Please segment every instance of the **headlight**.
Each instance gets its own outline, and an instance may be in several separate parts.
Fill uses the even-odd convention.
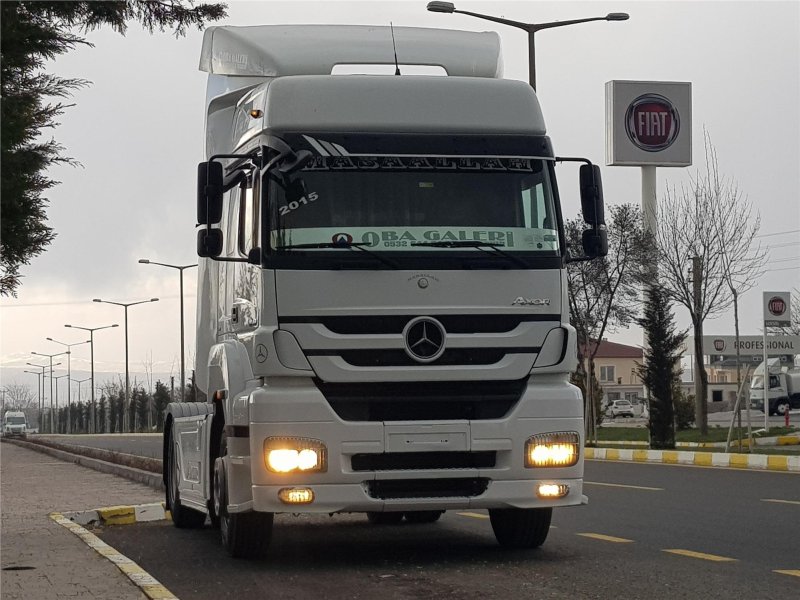
[[[266,466],[270,471],[278,473],[301,472],[325,472],[327,468],[327,448],[321,441],[307,438],[283,437],[274,437],[265,439],[264,446],[264,458]]]
[[[526,441],[525,450],[525,466],[529,468],[538,467],[566,467],[574,465],[578,462],[580,437],[577,432],[553,432],[551,433],[539,434],[532,436]]]

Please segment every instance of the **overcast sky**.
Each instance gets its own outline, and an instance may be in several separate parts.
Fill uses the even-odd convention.
[[[133,25],[125,38],[106,29],[88,35],[95,48],[78,48],[47,67],[58,76],[87,78],[93,85],[77,92],[54,135],[83,168],[57,167],[50,175],[62,183],[50,192],[49,221],[59,235],[46,253],[21,270],[24,278],[18,298],[0,300],[2,381],[36,384],[36,376],[21,373],[32,352],[55,353],[63,348],[45,340],[46,336],[70,343],[89,339],[64,323],[93,327],[119,322],[120,328],[96,333],[95,362],[97,371],[124,372],[123,308],[92,303],[92,298],[129,302],[158,296],[161,301],[129,309],[130,371],[141,373],[150,361],[156,373],[179,373],[178,271],[136,263],[140,257],[178,265],[195,263],[195,166],[203,157],[203,118],[206,74],[197,70],[203,32],[194,31],[179,40],[166,33],[150,35]],[[658,170],[658,188],[685,183],[702,163],[702,130],[705,126],[717,150],[721,173],[735,179],[762,215],[761,240],[770,247],[773,261],[754,289],[741,297],[742,334],[760,333],[761,292],[800,288],[800,116],[800,2],[785,2],[568,2],[456,2],[459,8],[533,23],[629,12],[627,22],[596,22],[540,32],[536,39],[538,93],[556,154],[584,156],[605,165],[604,85],[608,80],[691,81],[695,166]],[[230,2],[226,25],[289,24],[367,24],[497,31],[502,38],[506,78],[527,80],[526,35],[520,31],[466,16],[426,13],[424,0],[401,2]],[[606,203],[640,203],[640,173],[637,167],[603,167]],[[187,359],[194,356],[195,272],[186,275]],[[569,218],[578,214],[577,190],[572,179],[560,182],[564,215]],[[706,323],[706,334],[733,333],[732,312]],[[73,350],[73,370],[88,370],[88,345]],[[640,344],[641,332],[632,329],[609,336],[624,343]],[[677,307],[679,325],[689,327],[686,311]]]

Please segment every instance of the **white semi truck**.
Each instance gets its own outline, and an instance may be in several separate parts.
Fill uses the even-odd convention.
[[[546,540],[553,507],[583,505],[583,406],[580,391],[568,382],[576,363],[576,337],[568,317],[566,262],[604,255],[607,249],[599,168],[584,159],[555,158],[535,92],[524,82],[503,79],[499,38],[496,34],[427,29],[348,26],[210,27],[205,33],[200,68],[208,73],[205,160],[198,169],[198,255],[196,383],[208,402],[169,404],[164,432],[164,480],[168,505],[176,527],[201,527],[208,515],[232,556],[261,556],[269,545],[274,513],[365,513],[372,523],[435,522],[446,509],[487,509],[496,538],[505,547],[537,547]],[[586,225],[581,256],[569,257],[554,172],[561,161],[580,161],[581,204]],[[331,74],[338,64],[356,71],[374,63],[407,72],[411,65],[438,66],[447,76]]]

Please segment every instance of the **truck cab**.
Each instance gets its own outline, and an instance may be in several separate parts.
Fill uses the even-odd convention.
[[[537,547],[545,541],[553,508],[583,504],[583,400],[568,375],[576,367],[576,335],[569,322],[565,268],[568,261],[604,255],[605,237],[599,169],[585,159],[557,158],[535,92],[525,83],[502,79],[502,62],[497,34],[394,27],[399,62],[442,66],[448,76],[331,75],[335,64],[392,61],[391,30],[383,27],[262,26],[208,28],[200,66],[209,73],[206,126],[206,159],[198,168],[198,239],[197,386],[207,394],[207,404],[170,404],[165,422],[164,459],[167,500],[177,527],[200,526],[209,515],[232,556],[257,556],[267,550],[274,513],[366,513],[371,522],[432,522],[449,509],[487,509],[498,542],[509,547]],[[557,163],[580,162],[581,202],[587,226],[582,249],[567,250],[556,177]]]

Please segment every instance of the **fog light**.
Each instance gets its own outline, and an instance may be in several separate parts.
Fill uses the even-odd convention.
[[[537,495],[541,498],[561,498],[565,496],[569,493],[569,486],[566,484],[539,484],[537,491]]]
[[[327,468],[327,450],[324,444],[318,440],[303,438],[284,437],[280,438],[267,438],[264,443],[264,457],[266,466],[270,471],[278,473],[286,473],[298,471],[303,472],[325,472]]]
[[[278,493],[278,497],[283,503],[290,504],[307,504],[313,502],[314,498],[313,490],[306,488],[283,488]]]
[[[525,450],[525,466],[529,468],[534,467],[566,467],[574,465],[578,462],[580,437],[577,432],[553,432],[544,434],[538,434],[531,437],[526,441]]]

